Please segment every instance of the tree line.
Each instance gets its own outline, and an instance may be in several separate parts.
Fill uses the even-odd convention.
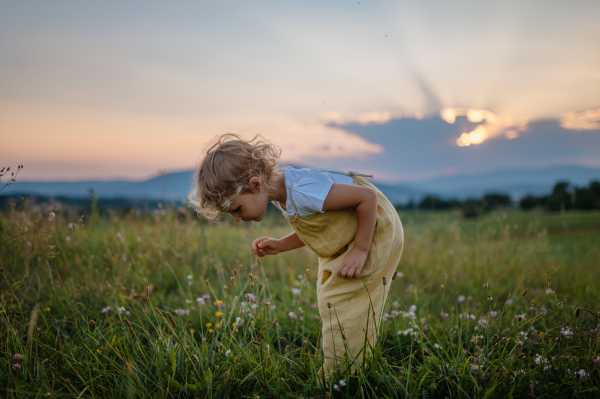
[[[556,184],[550,194],[545,196],[537,196],[529,195],[524,197],[519,201],[514,201],[509,195],[502,193],[488,193],[480,198],[468,198],[463,201],[456,199],[446,199],[433,195],[426,195],[417,203],[411,200],[408,204],[395,206],[399,209],[442,210],[460,209],[466,218],[481,216],[488,212],[502,208],[519,207],[523,210],[528,210],[539,208],[549,211],[574,210],[600,210],[600,182],[594,181],[587,187],[570,187],[569,181],[561,181]]]

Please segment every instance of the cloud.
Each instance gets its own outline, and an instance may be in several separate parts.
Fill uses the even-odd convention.
[[[358,123],[350,123],[339,127],[372,143],[380,145],[384,149],[383,153],[369,156],[364,159],[340,158],[333,160],[313,158],[311,163],[316,166],[333,167],[345,170],[357,170],[369,172],[380,171],[384,173],[376,177],[390,181],[415,181],[442,175],[449,170],[458,173],[482,172],[503,169],[546,167],[557,165],[583,165],[600,168],[600,129],[588,131],[590,134],[574,135],[568,130],[562,127],[558,119],[530,121],[525,127],[517,124],[519,137],[509,137],[507,132],[511,132],[513,127],[494,125],[482,120],[483,124],[470,121],[467,115],[459,115],[452,124],[448,123],[440,116],[432,116],[421,120],[404,118],[380,124],[362,125]],[[478,126],[496,127],[505,134],[492,133],[494,140],[484,139],[480,144],[463,147],[456,145],[456,138],[465,132],[477,131]]]
[[[561,117],[560,122],[561,127],[566,129],[579,131],[584,130],[596,130],[600,129],[600,108],[595,109],[589,109],[584,111],[578,112],[572,111],[565,114]]]

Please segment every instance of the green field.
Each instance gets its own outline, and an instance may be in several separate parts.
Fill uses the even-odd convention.
[[[600,397],[600,213],[568,212],[564,214],[510,210],[493,212],[480,219],[464,219],[454,212],[401,212],[405,233],[405,245],[397,279],[391,283],[378,345],[352,376],[344,370],[323,388],[318,387],[316,373],[322,361],[320,342],[321,323],[316,306],[317,257],[305,248],[257,261],[250,251],[251,240],[264,235],[277,237],[290,232],[283,218],[271,215],[261,224],[235,225],[227,221],[215,227],[195,218],[188,209],[160,209],[144,216],[138,213],[81,216],[59,204],[21,205],[0,214],[0,258],[2,263],[0,315],[0,388],[3,397],[300,397],[307,398],[366,397],[461,398],[492,397]],[[251,288],[249,273],[256,277]],[[245,294],[255,295],[250,303]]]

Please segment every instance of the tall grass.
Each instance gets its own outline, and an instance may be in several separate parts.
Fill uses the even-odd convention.
[[[113,213],[101,218],[95,210],[84,218],[59,204],[29,205],[25,202],[0,215],[0,258],[2,263],[0,315],[0,385],[3,396],[86,397],[440,397],[463,398],[490,397],[597,396],[599,381],[600,213],[544,214],[500,211],[476,220],[464,220],[454,213],[403,213],[405,247],[396,281],[387,278],[388,299],[378,331],[380,338],[360,363],[346,355],[330,382],[319,380],[317,373],[322,363],[321,322],[336,323],[335,311],[321,321],[316,306],[316,256],[304,249],[258,260],[249,251],[251,240],[262,235],[279,236],[289,233],[289,226],[274,217],[261,224],[211,226],[196,219],[185,209],[159,209],[150,215]]]

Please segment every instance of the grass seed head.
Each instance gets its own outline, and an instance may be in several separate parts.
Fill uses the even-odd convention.
[[[207,341],[206,342],[206,338],[203,337],[202,340],[202,344],[205,345],[206,345]]]
[[[164,317],[163,313],[156,307],[155,308],[155,309],[159,314],[161,317]]]
[[[305,272],[305,279],[308,279],[309,271],[309,269],[306,269]]]
[[[330,310],[331,306],[331,303],[329,302],[327,302],[327,306]]]
[[[94,320],[90,320],[89,324],[90,326],[90,328],[93,332],[95,329],[97,324],[96,323]]]
[[[485,290],[488,290],[489,286],[488,287],[488,283],[484,283],[483,286]]]
[[[237,276],[237,269],[233,269],[233,275],[236,276]]]
[[[524,353],[520,353],[517,357],[519,359],[521,359],[525,357],[525,354]]]
[[[396,278],[398,274],[398,270],[395,270],[392,276],[392,280],[393,282]]]
[[[125,317],[124,320],[125,324],[130,328],[132,328],[132,325],[129,320]]]
[[[443,292],[444,291],[444,287],[443,283],[440,287],[440,292]]]
[[[225,294],[227,292],[228,288],[226,285],[223,287]]]
[[[273,320],[272,325],[276,325],[278,323],[278,319],[277,318]]]
[[[507,338],[504,338],[502,342],[505,344],[507,344],[509,342]]]
[[[521,322],[523,320],[522,316],[518,316],[517,319],[518,322]]]
[[[290,351],[291,347],[291,345],[287,345],[285,348],[285,352],[286,352]]]
[[[258,289],[259,293],[262,289],[262,283],[260,283]]]
[[[522,347],[522,342],[519,340],[517,340],[516,343],[517,348],[521,349]]]
[[[174,329],[178,328],[177,327],[177,325],[174,320],[171,314],[169,313],[171,312],[167,312],[166,314],[169,320],[170,321],[173,328]]]
[[[234,277],[231,277],[230,280],[230,285],[233,285],[234,283]]]
[[[210,284],[208,279],[206,279],[205,282],[206,285],[210,287]]]
[[[492,338],[493,342],[494,341],[498,340],[499,337],[498,334],[494,334]]]
[[[574,315],[577,319],[580,316],[582,309],[581,307],[577,307],[575,310]]]
[[[250,289],[253,289],[254,287],[254,283],[251,283],[250,285]]]
[[[243,309],[242,311],[241,309],[239,312],[239,317],[242,317],[244,313]]]
[[[428,287],[426,284],[423,288],[424,292],[427,292],[428,288]]]
[[[383,281],[383,285],[386,286],[387,283],[386,278],[387,277],[383,276],[382,281]]]
[[[525,289],[521,295],[521,296],[525,296],[527,294],[528,290],[529,289]]]
[[[285,337],[281,336],[280,339],[282,342],[287,342],[287,339]]]

